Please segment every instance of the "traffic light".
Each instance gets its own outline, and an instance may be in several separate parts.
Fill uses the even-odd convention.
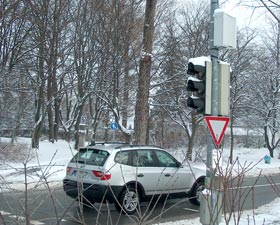
[[[187,91],[192,92],[192,95],[188,97],[187,102],[187,106],[192,107],[190,108],[196,109],[197,113],[202,114],[211,114],[211,93],[212,67],[210,59],[207,57],[196,57],[198,58],[193,58],[189,59],[188,63],[188,67],[187,74],[192,75],[188,78],[187,85]]]

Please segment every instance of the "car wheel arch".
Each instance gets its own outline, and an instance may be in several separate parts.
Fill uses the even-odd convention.
[[[191,203],[197,206],[200,206],[201,199],[201,194],[203,190],[204,188],[205,190],[205,176],[201,176],[203,177],[200,177],[196,180],[188,194],[189,200]]]
[[[135,181],[131,181],[127,183],[123,186],[121,193],[120,191],[120,195],[122,194],[124,190],[128,187],[131,187],[136,188],[139,193],[140,198],[143,199],[145,196],[145,191],[143,185],[139,182]]]
[[[206,176],[200,176],[200,177],[196,179],[191,188],[189,192],[191,194],[194,190],[196,186],[197,183],[204,182],[205,183]]]

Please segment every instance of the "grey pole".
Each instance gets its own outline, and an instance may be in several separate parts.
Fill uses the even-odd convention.
[[[214,12],[219,6],[219,0],[211,0],[211,13],[210,32],[210,44],[209,49],[210,47],[210,53],[212,64],[212,90],[211,109],[211,115],[216,116],[218,115],[218,65],[219,49],[216,47],[214,47]]]
[[[219,52],[218,48],[214,48],[214,11],[219,7],[219,3],[218,0],[211,0],[211,10],[210,19],[211,17],[210,26],[210,42],[209,46],[211,59],[212,63],[212,86],[211,91],[212,89],[211,98],[211,115],[213,116],[217,116],[218,114],[218,62]],[[207,142],[207,175],[206,173],[207,178],[211,178],[213,174],[212,170],[211,172],[212,166],[212,152],[215,147],[210,134],[208,131]]]
[[[211,116],[218,116],[218,90],[219,92],[218,85],[218,67],[219,49],[214,46],[214,11],[219,8],[219,0],[211,0],[210,19],[210,41],[209,46],[212,65],[212,86],[211,91],[212,89],[211,108]],[[207,163],[206,184],[210,190],[211,194],[208,199],[210,208],[209,210],[210,212],[209,225],[219,225],[218,216],[218,193],[213,186],[214,182],[215,174],[212,167],[212,153],[215,148],[212,138],[208,131],[207,142]]]

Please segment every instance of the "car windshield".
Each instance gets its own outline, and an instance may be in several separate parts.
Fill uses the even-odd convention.
[[[107,159],[109,155],[110,154],[106,151],[95,149],[83,148],[82,147],[76,155],[75,155],[71,161],[72,162],[86,164],[90,165],[103,166]]]

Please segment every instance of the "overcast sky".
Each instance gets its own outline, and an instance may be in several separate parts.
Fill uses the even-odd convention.
[[[237,4],[241,1],[240,0],[220,0],[219,3],[220,4],[220,8],[224,9],[226,12],[235,17],[236,17],[237,21],[237,26],[238,28],[249,27],[253,29],[257,28],[258,29],[262,29],[266,23],[266,16],[264,15],[268,15],[267,11],[264,9],[258,9],[254,11],[253,12],[253,8],[247,7],[243,5]],[[188,4],[189,1],[202,1],[200,0],[177,0],[177,1],[182,3],[183,4]],[[211,0],[206,0],[210,4]],[[227,2],[224,5],[223,2]]]
[[[239,0],[229,0],[224,4],[220,4],[220,7],[224,9],[233,16],[236,17],[237,21],[237,25],[239,28],[243,27],[258,28],[258,29],[265,25],[266,21],[266,16],[265,16],[267,13],[265,9],[258,9],[254,11],[253,12],[253,8],[248,7],[238,4]]]

